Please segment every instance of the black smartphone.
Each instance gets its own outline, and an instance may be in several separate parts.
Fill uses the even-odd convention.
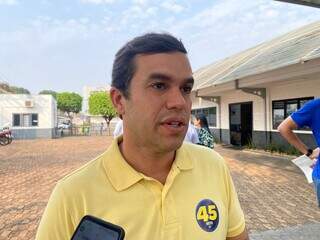
[[[76,229],[71,239],[72,240],[123,240],[125,235],[125,231],[121,227],[105,221],[89,215],[85,215],[82,219]]]

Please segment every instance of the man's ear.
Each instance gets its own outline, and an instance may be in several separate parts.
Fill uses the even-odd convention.
[[[119,116],[123,115],[125,113],[125,109],[124,105],[125,97],[123,95],[117,88],[111,87],[110,92],[110,96],[113,104]]]

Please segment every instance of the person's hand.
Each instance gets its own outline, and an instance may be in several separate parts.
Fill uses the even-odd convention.
[[[312,170],[315,166],[317,161],[317,159],[314,159],[311,165],[310,164],[310,168],[312,168]]]
[[[312,170],[315,166],[317,162],[317,158],[319,157],[319,153],[320,151],[319,147],[315,149],[314,148],[313,152],[309,157],[312,161],[313,159],[312,165],[311,163],[310,168],[312,168]]]
[[[314,149],[312,153],[309,157],[309,158],[313,160],[313,159],[317,159],[319,156],[320,148],[319,147],[315,149]]]

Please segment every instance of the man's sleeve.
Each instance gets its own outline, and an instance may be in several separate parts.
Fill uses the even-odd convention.
[[[229,203],[228,208],[228,224],[227,237],[234,237],[240,235],[245,229],[245,221],[244,214],[241,208],[235,188],[228,168],[229,167],[225,166],[225,170],[227,185],[227,191],[228,191],[227,195],[229,196],[228,203]]]
[[[307,103],[301,108],[297,111],[291,114],[291,117],[293,121],[297,124],[299,128],[301,128],[305,126],[311,127],[312,115],[314,108],[314,101],[311,101]]]
[[[71,239],[71,237],[75,228],[75,225],[72,220],[67,208],[67,204],[65,200],[65,195],[63,191],[62,186],[58,183],[51,195],[39,225],[36,236],[35,240],[44,240]]]

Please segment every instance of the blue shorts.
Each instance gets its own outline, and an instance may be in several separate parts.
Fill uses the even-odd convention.
[[[315,188],[315,192],[316,194],[318,207],[320,208],[320,179],[318,178],[313,178],[313,180]]]

